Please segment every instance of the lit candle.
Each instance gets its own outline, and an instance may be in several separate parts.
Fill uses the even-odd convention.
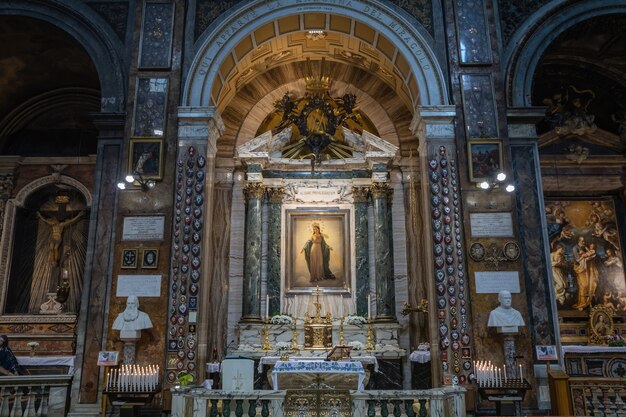
[[[519,366],[519,375],[521,381],[523,377],[523,369],[521,363]]]

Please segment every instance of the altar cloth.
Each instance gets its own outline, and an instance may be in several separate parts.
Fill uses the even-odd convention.
[[[75,356],[18,356],[16,358],[19,364],[23,366],[36,366],[40,367],[53,366],[64,366],[68,367],[68,375],[73,375],[74,369]]]
[[[373,365],[374,369],[374,373],[379,371],[378,361],[376,357],[372,355],[359,355],[357,356],[352,356],[351,360],[361,362],[364,366],[369,365]],[[258,366],[258,371],[259,373],[263,372],[263,368],[266,364],[270,366],[280,361],[280,356],[265,356],[260,358]],[[298,361],[323,361],[323,357],[317,356],[291,356],[289,360]]]
[[[365,370],[361,362],[355,361],[335,361],[313,360],[289,360],[287,361],[277,361],[272,371],[272,380],[274,389],[279,391],[278,377],[282,374],[335,374],[348,376],[349,375],[356,375],[358,378],[357,390],[364,390],[364,386]]]

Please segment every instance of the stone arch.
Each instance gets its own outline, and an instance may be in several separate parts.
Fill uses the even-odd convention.
[[[225,13],[223,20],[211,26],[199,40],[183,93],[182,105],[193,107],[200,106],[207,107],[216,105],[211,96],[221,65],[228,59],[231,52],[244,37],[268,23],[285,16],[316,12],[348,17],[378,31],[396,47],[406,63],[413,72],[419,92],[413,99],[413,111],[420,105],[434,105],[447,104],[449,100],[443,73],[431,46],[433,41],[426,41],[429,37],[418,23],[391,6],[380,2],[375,3],[365,0],[341,1],[334,2],[320,1],[301,3],[297,1],[281,2],[277,0],[265,1],[244,2]]]
[[[15,198],[9,199],[4,208],[2,234],[0,237],[0,274],[5,279],[0,280],[0,315],[4,312],[9,281],[10,260],[12,256],[12,247],[13,237],[15,233],[15,218],[17,210],[25,205],[27,198],[39,190],[49,185],[56,184],[62,184],[70,186],[78,191],[85,199],[85,203],[88,208],[91,208],[93,203],[93,197],[90,191],[79,181],[71,177],[59,174],[53,174],[48,176],[40,178],[31,182],[25,186],[16,194]]]
[[[556,38],[569,29],[581,22],[597,16],[619,13],[626,13],[626,4],[621,0],[610,0],[606,1],[591,1],[579,3],[567,8],[555,7],[549,10],[545,7],[538,10],[514,33],[505,52],[503,61],[507,70],[507,100],[510,106],[523,107],[531,106],[532,84],[534,74],[544,53]]]
[[[0,10],[0,15],[14,15],[30,17],[44,21],[54,25],[71,35],[85,50],[92,60],[97,70],[100,81],[101,97],[101,111],[119,112],[123,110],[126,93],[124,80],[125,76],[120,53],[123,49],[122,43],[110,27],[94,12],[87,5],[70,3],[72,6],[56,1],[38,3],[34,2],[17,2],[4,3]]]

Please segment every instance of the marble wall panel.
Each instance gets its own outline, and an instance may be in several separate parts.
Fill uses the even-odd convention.
[[[135,98],[133,132],[133,136],[142,137],[162,137],[165,130],[165,125],[167,104],[168,78],[144,78],[140,77],[137,81],[137,86]]]
[[[464,116],[465,116],[466,132],[469,138],[476,138],[487,137],[494,138],[498,137],[498,128],[496,106],[493,89],[491,74],[461,74],[461,85]]]
[[[235,175],[235,181],[233,185],[231,212],[230,218],[231,228],[231,235],[229,255],[229,275],[228,298],[233,301],[228,304],[228,332],[227,334],[228,346],[234,348],[239,338],[238,333],[238,323],[242,315],[243,276],[244,241],[245,219],[245,204],[243,192],[243,173],[237,172]]]
[[[139,61],[139,66],[144,69],[149,68],[166,68],[170,67],[174,14],[174,4],[167,2],[162,3],[158,2],[145,2],[144,12],[141,35]]]
[[[516,184],[516,206],[520,229],[521,252],[524,258],[524,278],[526,282],[528,309],[530,314],[533,343],[537,345],[554,345],[556,341],[554,325],[552,321],[553,314],[549,288],[552,284],[548,270],[549,261],[545,251],[546,243],[543,239],[544,233],[537,233],[538,230],[544,230],[541,220],[543,215],[542,211],[544,206],[542,197],[539,193],[538,184],[539,167],[537,163],[538,159],[536,145],[530,144],[524,146],[516,145],[511,147],[512,159],[512,170],[515,176]]]
[[[220,356],[225,351],[228,344],[227,334],[228,330],[228,309],[231,302],[228,297],[229,283],[229,254],[231,234],[231,218],[232,188],[230,184],[221,184],[216,186],[214,193],[213,223],[211,244],[214,257],[211,286],[209,321],[208,338],[207,345],[210,351],[216,350]]]
[[[483,0],[455,0],[455,9],[459,47],[460,63],[473,65],[478,64],[488,64],[492,63],[492,56],[488,33],[488,29]]]

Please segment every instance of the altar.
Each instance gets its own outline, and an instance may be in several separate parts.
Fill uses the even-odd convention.
[[[272,383],[274,390],[287,389],[356,389],[360,391],[364,390],[365,370],[361,362],[355,361],[335,361],[313,360],[287,360],[275,362],[272,372]]]

